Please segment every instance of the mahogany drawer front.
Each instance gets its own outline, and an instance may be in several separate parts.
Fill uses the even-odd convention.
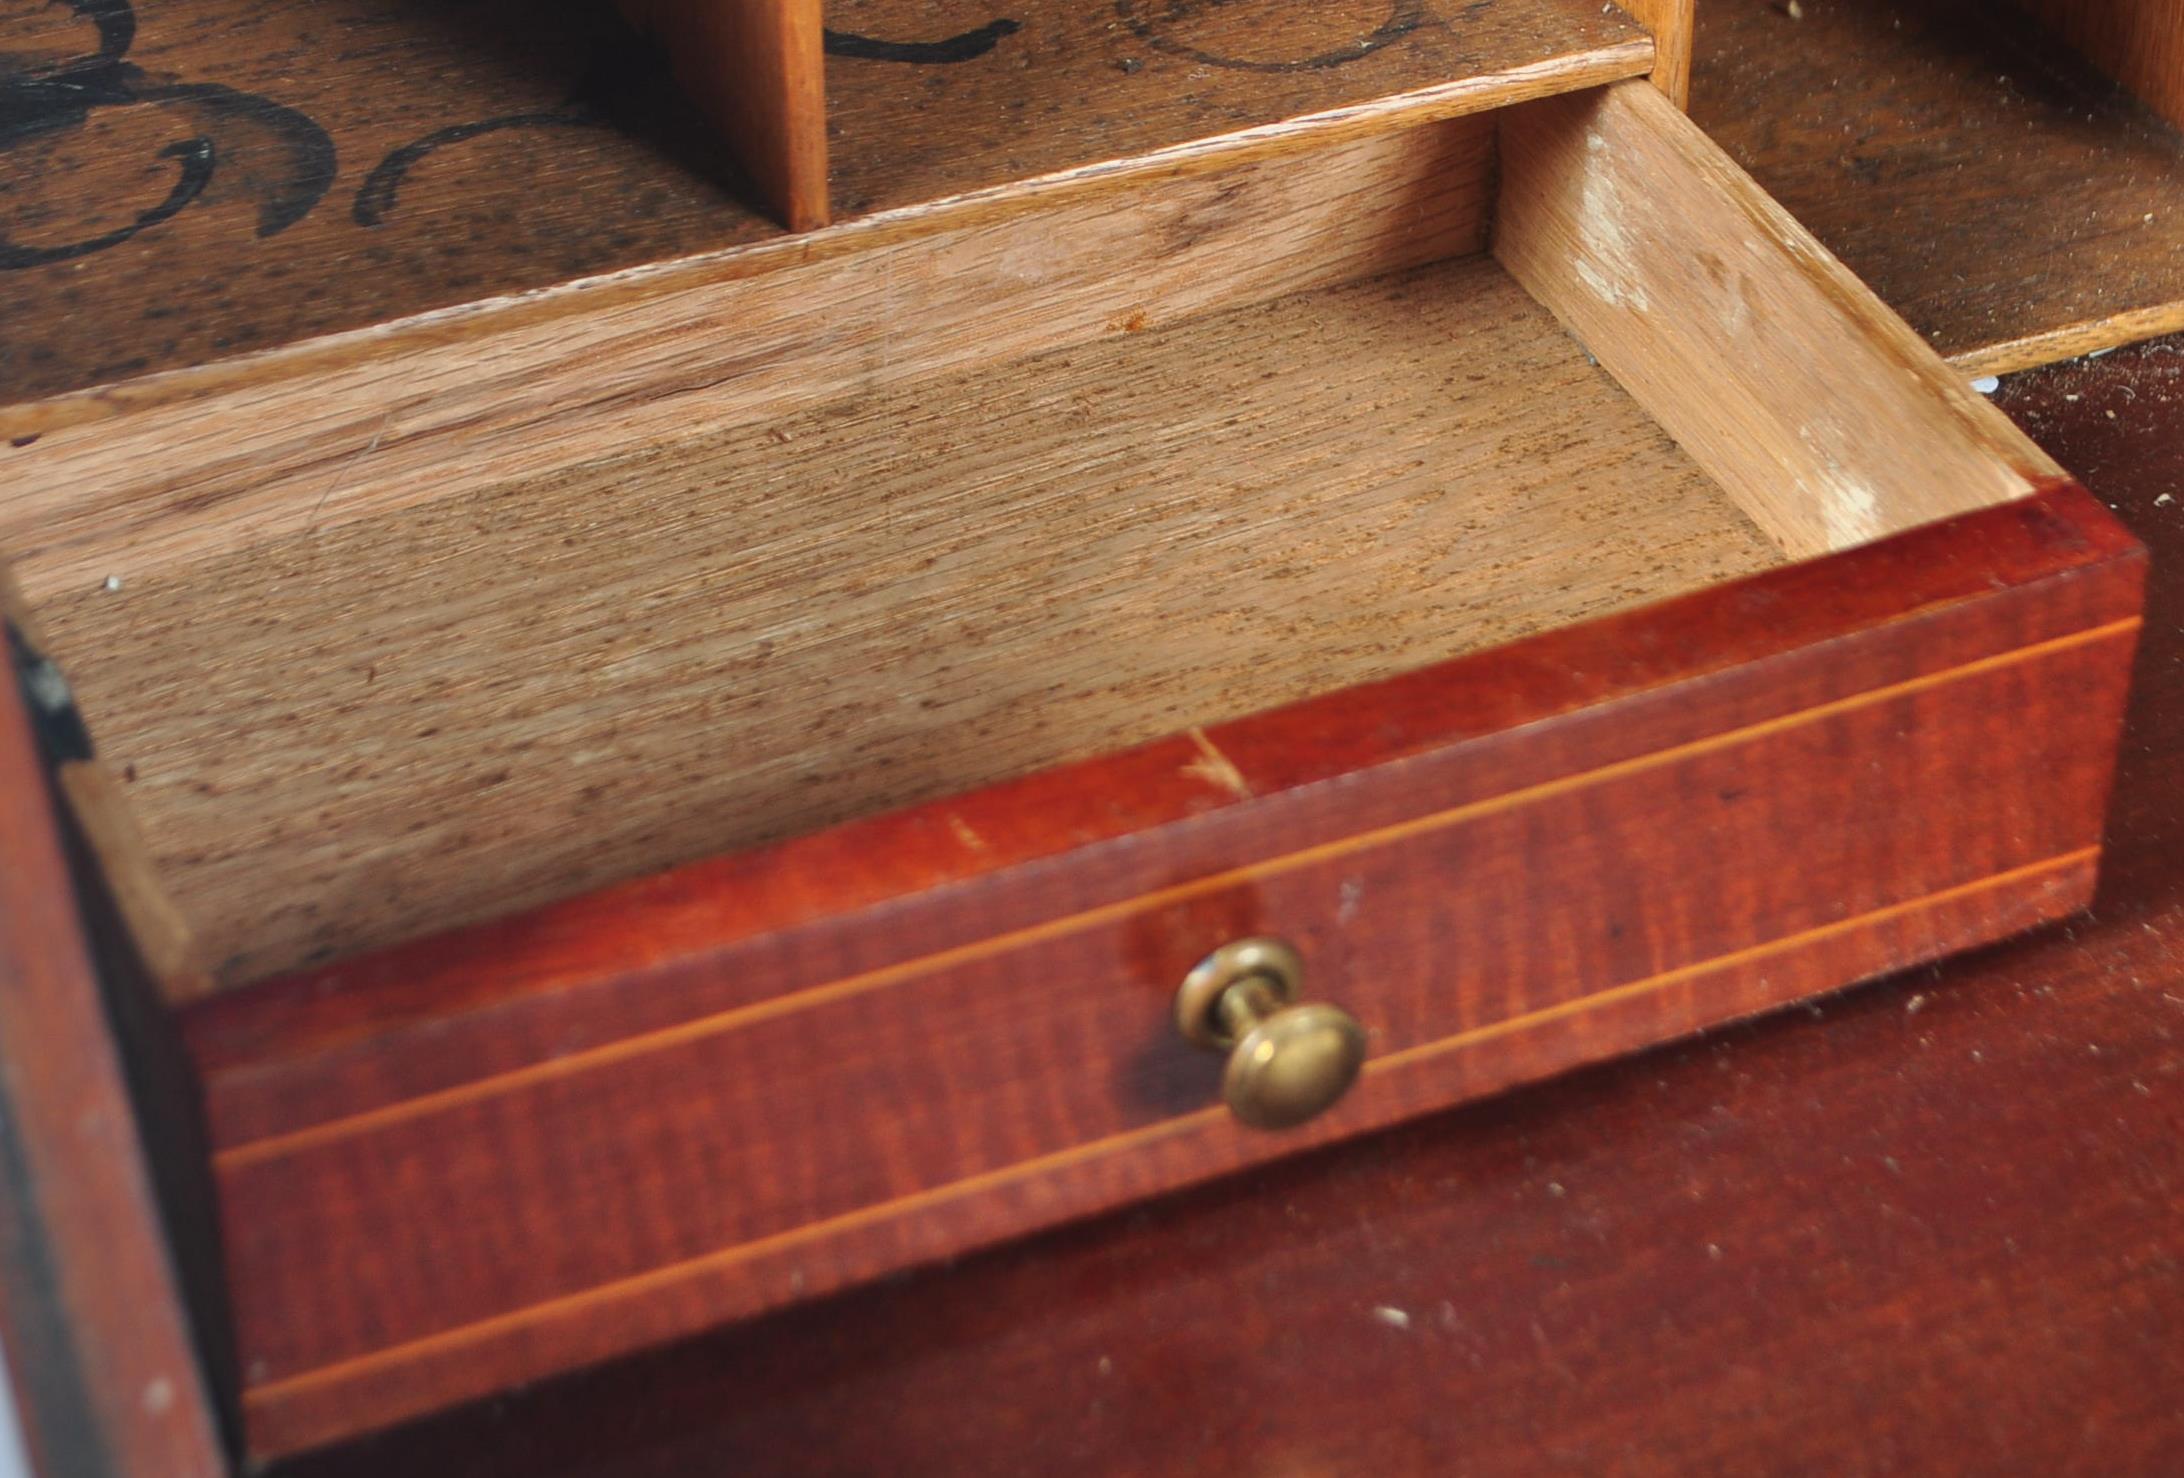
[[[229,1041],[218,1004],[198,1015],[253,1431],[274,1449],[314,1442],[368,1412],[417,1411],[1339,1137],[1945,952],[2070,911],[2089,895],[2139,596],[2136,558],[2088,497],[2068,488],[1841,556],[1082,767],[664,878],[300,983],[278,1021],[293,1043]],[[1365,1077],[1341,1105],[1306,1128],[1273,1135],[1241,1127],[1217,1101],[1217,1064],[1176,1037],[1167,1009],[1176,980],[1213,946],[1263,932],[1295,941],[1313,971],[1311,993],[1353,1010],[1371,1036]],[[530,982],[495,1010],[361,1031],[322,988],[415,990],[495,967]],[[1908,608],[1799,615],[1821,580]],[[1727,624],[1751,633],[1728,668],[1693,637]],[[602,973],[566,968],[573,940],[627,962]]]

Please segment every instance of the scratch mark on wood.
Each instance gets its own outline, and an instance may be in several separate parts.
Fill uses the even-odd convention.
[[[305,533],[315,533],[319,514],[338,487],[351,478],[362,461],[378,448],[392,420],[393,412],[389,410],[382,418],[370,441],[338,471],[312,509]]]
[[[1202,757],[1183,768],[1183,773],[1205,780],[1239,798],[1250,798],[1252,792],[1242,773],[1210,740],[1201,728],[1195,726],[1188,730],[1188,736]]]

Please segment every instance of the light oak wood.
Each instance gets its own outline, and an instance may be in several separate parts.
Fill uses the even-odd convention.
[[[1493,249],[1502,264],[1557,315],[1770,536],[1795,557],[1848,548],[1892,532],[2025,494],[2061,471],[1723,155],[1656,90],[1621,84],[1569,100],[1512,111],[1504,127],[1505,177]]]
[[[1656,50],[1651,80],[1680,110],[1689,107],[1691,73],[1693,60],[1696,0],[1616,0],[1617,4],[1647,28],[1653,34]]]
[[[2114,312],[2099,318],[2034,331],[1950,356],[1949,362],[1971,377],[2008,375],[2041,366],[2060,363],[2184,330],[2184,298],[2174,302]]]
[[[296,529],[242,551],[50,601],[44,614],[106,755],[123,764],[163,871],[229,983],[1288,701],[1766,566],[1775,551],[1489,259],[1473,259],[877,393],[578,471],[465,494],[335,529]]]
[[[2023,7],[2172,122],[2184,127],[2184,0],[2018,0]]]
[[[823,31],[820,0],[620,0],[621,8],[641,29],[662,39],[671,57],[676,76],[720,127],[772,211],[792,231],[810,230],[828,224],[828,162]]]
[[[1393,132],[1388,117],[1360,124],[1362,135],[1305,152],[1296,136],[1259,161],[1210,170],[1225,148],[1054,194],[1036,190],[900,222],[843,226],[716,263],[428,323],[319,361],[259,366],[265,376],[117,417],[50,428],[29,446],[0,448],[9,494],[0,507],[0,541],[32,596],[314,529],[782,414],[841,395],[1088,339],[1122,334],[1204,311],[1444,258],[1483,242],[1494,148],[1491,118],[1471,117]],[[1131,185],[1127,210],[1110,192]]]

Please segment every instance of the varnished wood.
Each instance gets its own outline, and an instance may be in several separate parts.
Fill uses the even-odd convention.
[[[784,417],[671,454],[263,542],[209,562],[128,568],[120,591],[93,585],[48,602],[44,611],[106,756],[123,771],[162,874],[227,984],[528,906],[667,866],[1208,724],[1762,568],[1781,555],[1491,260],[1479,257],[1162,330],[1118,331],[1099,344]]]
[[[677,77],[721,128],[769,208],[790,230],[811,230],[829,220],[825,64],[820,0],[620,0],[622,10],[643,30],[664,42]]]
[[[2019,0],[2028,11],[2175,124],[2184,127],[2184,0]]]
[[[1695,22],[1696,0],[1615,0],[1653,34],[1656,50],[1651,80],[1679,109],[1688,109]]]
[[[2168,342],[2005,381],[2000,402],[2064,464],[2082,467],[2153,548],[2148,620],[2099,892],[2092,913],[2020,941],[1740,1027],[846,1296],[274,1469],[279,1478],[458,1472],[472,1478],[626,1478],[713,1471],[983,1475],[1257,1471],[1537,1473],[1548,1462],[1586,1471],[2167,1471],[2184,1447],[2184,1349],[2173,1335],[2184,1313],[2174,1189],[2184,1171],[2174,1084],[2183,1072],[2184,780],[2184,524],[2174,498],[2184,479],[2184,345]]]
[[[505,574],[522,621],[548,634],[536,661],[487,668],[435,633],[416,738],[457,730],[448,776],[394,761],[380,806],[407,829],[354,851],[378,859],[447,817],[423,903],[447,908],[467,869],[506,903],[531,855],[575,835],[611,877],[658,865],[661,826],[709,820],[827,735],[812,786],[757,827],[799,832],[826,819],[828,776],[855,775],[857,811],[1127,742],[1070,715],[1184,735],[269,986],[192,1016],[210,1108],[248,1428],[260,1455],[322,1442],[1594,1060],[2053,917],[2086,897],[2138,596],[2134,548],[1643,81],[1488,119],[1321,143],[1318,163],[1429,180],[1431,211],[1356,185],[1386,216],[1342,219],[1347,253],[1248,258],[1190,279],[1229,313],[1149,333],[1130,317],[1048,355],[935,334],[901,372],[828,407],[820,357],[744,386],[709,468],[653,452],[656,482],[606,460],[556,532],[543,483],[487,517],[449,491],[345,535],[355,592],[329,581],[314,527],[287,533],[309,569],[285,570],[248,530],[209,569],[169,547],[111,588],[50,604],[66,659],[96,670],[102,652],[202,694],[107,693],[92,714],[195,712],[189,745],[221,743],[221,724],[320,769],[333,745],[280,713],[238,730],[230,674],[260,666],[277,693],[303,627],[242,604],[207,671],[208,622],[180,618],[165,659],[135,621],[70,635],[70,612],[114,622],[132,591],[294,589],[360,659],[303,666],[345,672],[357,714],[385,728],[376,633],[428,609],[389,569],[447,579],[447,553],[484,539],[492,570],[442,586],[448,610],[489,610]],[[693,536],[725,519],[729,599],[762,594],[764,498],[714,502],[720,487],[780,487],[792,566],[840,555],[852,582],[824,604],[914,643],[840,658],[823,623],[804,702],[768,671],[738,689],[782,700],[782,743],[704,808],[633,751],[646,807],[621,857],[505,784],[517,762],[478,778],[463,726],[494,716],[530,670],[553,692],[598,695],[540,613],[549,573],[639,644],[608,664],[641,675],[692,640],[799,644],[808,606],[777,628],[691,590]],[[1339,281],[1479,246],[1487,179],[1501,182],[1495,259],[1546,301],[1791,554],[1865,547],[1342,693],[1327,688],[1424,659],[1384,635],[1405,590],[1424,598],[1404,628],[1431,634],[1449,603],[1403,541],[1384,589],[1345,533],[1324,561],[1278,541],[1307,489],[1350,517],[1440,454],[1480,484],[1460,499],[1421,483],[1422,505],[1519,535],[1511,546],[1452,539],[1464,583],[1512,570],[1561,606],[1488,608],[1510,631],[1696,576],[1757,543],[1722,504],[1688,569],[1604,562],[1569,496],[1642,447],[1682,465],[1484,259],[1240,309],[1286,269]],[[1169,1032],[1165,993],[1206,948],[1274,921],[1300,936],[1377,1044],[1360,1090],[1300,1135],[1254,1136],[1211,1104],[1207,1065]],[[690,746],[694,779],[720,770],[720,683],[704,661],[686,700],[622,707],[538,771],[564,794],[648,734]],[[1129,563],[1130,487],[1176,488],[1186,525],[1237,466],[1273,501],[1197,572]],[[1236,613],[1276,612],[1286,639],[1223,659],[1255,682],[1301,658],[1293,695],[1262,685],[1208,708],[1207,672],[1160,656],[1233,592]],[[309,887],[292,922],[261,917],[279,885],[264,875],[228,893],[227,968],[353,920]],[[815,241],[811,271],[863,272],[889,309],[890,266],[952,262],[947,235],[856,236]],[[1113,201],[1064,193],[1012,200],[977,243],[1004,274],[1008,243],[1113,221]],[[1154,595],[1142,633],[1104,608],[1040,613],[969,552],[1029,555],[1027,591]],[[668,589],[649,602],[601,595],[615,536],[653,527],[622,562]],[[253,783],[247,767],[201,752],[166,767],[209,797]],[[1390,364],[1418,367],[1418,445],[1387,435]],[[954,683],[1020,727],[1013,752],[945,706]],[[272,844],[305,808],[268,803],[269,840],[233,855],[295,877]],[[1057,646],[1010,669],[957,669],[1043,631]],[[1037,537],[1003,538],[962,497],[1032,513]],[[884,673],[874,726],[840,722],[862,672]],[[342,771],[303,838],[317,839],[371,759]],[[887,461],[932,426],[935,450],[899,485]],[[1316,627],[1308,600],[1320,566],[1335,574]],[[1046,981],[1057,1004],[1026,1013],[1025,981]],[[479,802],[513,826],[493,854]],[[703,614],[698,634],[660,630],[680,609]],[[517,701],[510,756],[535,745]],[[726,280],[781,290],[765,264]],[[1465,939],[1454,964],[1421,945]],[[975,363],[945,379],[951,342]]]
[[[602,0],[546,7],[510,0],[451,7],[436,0],[334,0],[300,7],[243,0],[137,0],[92,11],[59,4],[14,8],[0,29],[23,122],[5,141],[11,192],[0,235],[34,255],[0,276],[0,439],[32,435],[60,423],[58,408],[25,405],[123,382],[130,393],[69,400],[69,418],[196,393],[204,366],[259,384],[304,367],[238,359],[356,330],[367,337],[330,348],[335,365],[378,351],[384,325],[553,288],[632,270],[662,288],[656,268],[778,238],[696,112],[679,101],[663,55],[641,47]],[[1010,189],[1033,177],[1112,174],[1118,162],[1219,139],[1245,151],[1377,125],[1378,115],[1451,116],[1498,89],[1513,95],[1645,73],[1654,50],[1640,27],[1597,0],[1484,0],[1445,23],[1410,1],[1350,0],[1299,8],[1269,5],[1084,7],[1067,0],[1028,0],[1001,10],[843,3],[828,11],[837,44],[827,67],[837,216],[896,216],[949,196]],[[406,328],[404,337],[453,331],[446,322]],[[574,311],[599,305],[596,281]]]
[[[1401,1117],[2067,912],[2087,894],[2136,604],[2136,562],[2080,494],[2058,493],[1883,544],[1134,753],[850,829],[258,993],[198,1017],[192,1033],[208,1082],[254,1446],[274,1453]],[[1208,1068],[1167,1026],[1166,995],[1187,964],[1220,940],[1276,927],[1295,936],[1375,1037],[1365,1082],[1332,1114],[1290,1137],[1243,1131],[1216,1104]],[[1737,608],[1809,612],[1830,637],[1777,628],[1764,681],[1722,667],[1718,639],[1681,647],[1674,631],[1720,632]],[[1586,671],[1624,697],[1566,709],[1568,675]],[[1891,614],[1865,626],[1817,590],[1880,600]],[[329,1008],[345,1023],[308,1055],[292,1034]],[[491,959],[496,997],[448,1014],[480,977]],[[1105,834],[1115,839],[1056,865],[1019,866]],[[438,1215],[380,1186],[390,1166]],[[351,1271],[337,1288],[306,1272],[331,1256]],[[396,1024],[404,1000],[431,1003],[413,1035]],[[1505,694],[1516,711],[1485,723],[1483,694]],[[1588,644],[1666,664],[1587,660]],[[1461,957],[1428,960],[1432,939],[1465,940]],[[1786,893],[1750,880],[1795,874]]]
[[[2184,327],[2184,138],[2020,15],[1988,0],[1836,0],[1801,5],[1796,19],[1777,0],[1709,0],[1699,7],[1692,116],[1765,189],[1938,350],[1970,375],[2051,362]]]
[[[1024,973],[1081,986],[1068,946],[1092,942],[1092,982],[1162,994],[1160,973],[1260,906],[1336,940],[1397,1045],[1322,1135],[1349,1133],[2051,917],[2090,890],[2110,731],[2136,621],[2135,553],[2080,496],[2052,483],[2039,498],[1944,525],[1962,555],[1884,546],[1742,587],[1611,627],[1589,665],[1633,685],[1557,711],[1552,687],[1585,667],[1581,630],[1502,653],[1509,666],[1436,672],[1191,735],[1056,781],[913,813],[899,853],[860,879],[874,829],[856,833],[831,874],[803,869],[844,834],[721,865],[735,890],[685,909],[668,877],[636,925],[650,956],[631,973],[631,895],[575,904],[562,945],[613,909],[620,935],[554,959],[550,985],[499,973],[508,926],[472,936],[470,969],[396,967],[428,989],[430,1024],[404,1018],[408,981],[379,1000],[342,1000],[340,1044],[288,1060],[246,1030],[226,1085],[270,1122],[257,1136],[220,1124],[256,1442],[275,1451],[620,1351],[1280,1153],[1175,1096],[1184,1071],[1078,1003],[1040,1024],[1104,1071],[1055,1098],[1017,994]],[[736,1094],[764,1094],[772,1071],[851,1072],[828,1108],[870,1085],[842,1040],[845,1005],[888,1027],[914,990],[921,1008],[893,1038],[934,1027],[964,1063],[936,1056],[878,1117],[800,1112],[789,1132],[726,1144]],[[1614,840],[1614,856],[1539,856],[1610,884],[1567,930],[1580,969],[1496,930],[1527,911],[1539,837]],[[1350,929],[1366,896],[1404,922],[1449,910],[1435,936],[1504,942],[1468,966],[1501,990],[1440,996],[1399,932]],[[438,1178],[434,1205],[477,1210],[466,1251],[390,1216],[383,1185]],[[1914,347],[1897,355],[1910,408],[1962,406]],[[561,1224],[512,1261],[493,1218],[552,1204]],[[723,939],[723,914],[766,905],[773,868],[792,876],[786,919],[757,913],[754,937]],[[1663,802],[1750,842],[1728,850],[1646,822]],[[1742,633],[1815,588],[1813,623],[1741,648]],[[359,1277],[331,1291],[292,1280],[346,1239]],[[1498,685],[1518,695],[1515,739],[1479,726],[1473,697]],[[835,975],[827,950],[915,952],[936,927],[966,940]],[[1742,809],[1747,772],[1796,775],[1769,813]],[[970,1136],[917,1135],[928,1156],[873,1154],[923,1119]],[[2038,457],[1968,507],[2046,482]],[[844,893],[799,893],[813,878],[875,890],[864,916]],[[697,1018],[697,998],[726,989],[759,994]],[[305,1000],[346,996],[340,975],[297,986]],[[1020,813],[1035,852],[993,846]],[[1993,434],[1973,406],[1958,432],[1975,449]],[[1293,844],[1295,822],[1305,849],[1265,859],[1265,831]],[[1637,916],[1636,939],[1578,931]],[[1344,897],[1364,859],[1390,874]],[[1705,899],[1677,909],[1654,875]],[[1058,914],[1072,889],[1113,896]],[[418,1275],[375,1283],[380,1257]],[[1445,874],[1463,881],[1454,903],[1430,889]],[[1774,865],[1727,875],[1729,860],[1761,856]],[[798,1036],[825,1012],[826,1047]]]
[[[24,1441],[41,1472],[121,1478],[208,1478],[227,1469],[173,1268],[105,1001],[81,932],[41,758],[19,692],[14,640],[0,678],[0,1331]]]
[[[1883,533],[2015,495],[2060,470],[1955,374],[1926,352],[1911,332],[1656,91],[1626,84],[1512,111],[1504,130],[1504,185],[1494,238],[1496,259],[1559,317],[1779,545],[1798,556],[1853,546]]]

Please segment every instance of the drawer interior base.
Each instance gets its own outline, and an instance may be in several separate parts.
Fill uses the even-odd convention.
[[[108,760],[126,777],[157,863],[223,980],[246,979],[1286,702],[1752,571],[1781,553],[1492,257],[1480,255],[829,404],[682,445],[326,529],[304,520],[288,537],[49,601],[44,614]]]

